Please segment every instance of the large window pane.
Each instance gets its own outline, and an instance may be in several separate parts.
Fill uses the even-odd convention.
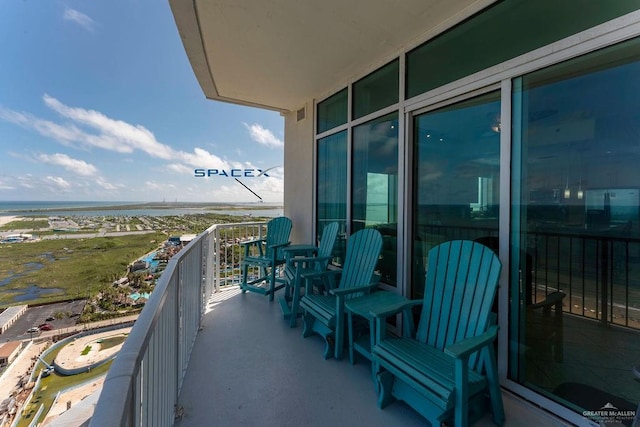
[[[322,234],[323,228],[328,223],[336,221],[340,224],[339,234],[334,251],[336,258],[335,263],[339,265],[344,255],[347,218],[347,131],[343,131],[336,134],[318,140],[317,171],[317,225],[318,239]]]
[[[346,88],[319,103],[317,107],[317,133],[322,133],[333,128],[341,125],[347,123],[348,117],[348,93]]]
[[[398,102],[399,88],[399,61],[395,60],[358,81],[353,86],[353,118],[356,119]]]
[[[398,126],[397,113],[393,113],[354,128],[353,134],[352,213],[352,232],[365,228],[377,228],[383,236],[383,244],[382,255],[377,268],[384,282],[392,285],[396,284],[398,209]]]
[[[621,410],[634,410],[640,398],[640,388],[631,373],[640,352],[640,162],[640,41],[634,40],[522,77],[514,82],[513,110],[512,257],[511,288],[510,377],[579,412],[597,410],[609,402]]]
[[[412,275],[412,298],[423,298],[426,256],[431,248],[442,242],[457,239],[479,240],[496,250],[498,233],[500,98],[498,91],[486,95],[414,117],[414,167]]]
[[[617,1],[595,0],[575,0],[569,1],[547,0],[510,0],[500,2],[485,11],[410,52],[407,56],[407,82],[406,93],[409,98],[538,48],[640,8],[640,0]]]

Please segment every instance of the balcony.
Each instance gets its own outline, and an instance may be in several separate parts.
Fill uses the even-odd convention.
[[[424,426],[426,421],[404,403],[394,403],[384,410],[378,409],[368,361],[362,361],[353,366],[346,360],[322,360],[323,341],[318,337],[302,338],[301,328],[291,329],[283,319],[278,305],[257,294],[241,294],[236,284],[239,279],[237,241],[251,237],[260,237],[264,231],[264,223],[215,225],[202,234],[172,259],[109,373],[91,421],[91,426],[168,425],[186,426],[217,425],[317,425]],[[507,425],[521,425],[554,426],[566,425],[540,409],[506,392],[504,396]],[[493,425],[489,415],[476,425]]]

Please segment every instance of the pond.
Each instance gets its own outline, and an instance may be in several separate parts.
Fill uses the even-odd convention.
[[[32,283],[29,287],[22,289],[9,289],[3,290],[0,292],[11,293],[18,293],[13,297],[14,301],[19,302],[34,300],[46,295],[64,292],[64,289],[54,288],[42,288]],[[0,287],[9,285],[11,281],[15,279],[31,272],[36,271],[44,267],[43,263],[37,262],[24,263],[25,268],[23,272],[17,273],[10,272],[8,277],[6,277],[0,280]],[[54,256],[48,252],[41,255],[40,257],[48,260],[49,261],[54,261]]]
[[[11,292],[19,292],[21,293],[13,297],[13,301],[21,302],[38,299],[46,295],[65,292],[63,289],[55,288],[42,288],[34,284],[33,284],[26,288],[14,290],[11,290]],[[9,292],[8,290],[4,292]]]

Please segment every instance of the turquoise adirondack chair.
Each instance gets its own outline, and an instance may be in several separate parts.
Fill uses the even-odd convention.
[[[377,320],[376,344],[373,349],[373,358],[378,367],[378,407],[383,408],[395,399],[403,400],[436,426],[444,422],[464,427],[481,416],[487,409],[485,391],[489,394],[494,422],[501,426],[504,422],[504,414],[493,344],[498,330],[491,309],[496,293],[501,267],[500,261],[492,250],[476,242],[458,240],[441,244],[429,250],[424,301],[410,301],[385,312],[371,313]],[[412,307],[419,304],[423,306],[415,338],[388,337],[385,332],[386,318],[402,311],[406,314]]]
[[[284,273],[285,279],[285,294],[278,299],[282,309],[284,318],[289,320],[290,327],[296,327],[299,308],[299,303],[301,295],[302,275],[317,272],[323,272],[326,270],[331,257],[338,233],[339,226],[339,222],[333,222],[326,225],[322,231],[322,235],[317,246],[309,245],[291,245],[283,249],[286,261]]]
[[[259,239],[242,242],[239,244],[244,247],[244,256],[242,262],[242,269],[243,279],[241,285],[242,293],[249,291],[258,293],[269,296],[269,300],[273,302],[275,292],[285,286],[282,279],[277,277],[277,268],[285,263],[283,248],[290,244],[289,239],[292,226],[292,220],[286,217],[277,217],[270,220],[267,224],[267,235],[265,239]],[[248,272],[250,267],[258,268],[260,272],[259,277],[248,280]],[[266,282],[268,287],[259,286],[262,282]]]
[[[375,229],[362,229],[350,236],[347,242],[346,255],[342,270],[329,270],[322,272],[304,274],[305,284],[305,295],[301,298],[300,305],[305,312],[303,316],[303,337],[307,337],[316,332],[324,338],[325,344],[324,358],[328,360],[333,354],[336,359],[342,358],[344,339],[344,305],[346,300],[369,293],[377,287],[379,278],[374,271],[379,258],[382,245],[382,235]],[[314,292],[312,279],[321,278],[328,284],[329,291],[325,293]],[[335,286],[336,275],[340,275],[339,285]]]

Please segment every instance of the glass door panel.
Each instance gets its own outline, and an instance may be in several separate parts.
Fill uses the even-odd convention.
[[[317,153],[317,240],[321,236],[324,228],[328,223],[335,222],[339,223],[338,239],[334,247],[332,264],[342,265],[346,250],[347,201],[347,189],[345,183],[347,179],[347,131],[342,131],[318,140]]]
[[[426,256],[429,249],[442,242],[457,239],[478,240],[497,250],[499,201],[500,103],[500,92],[496,91],[440,109],[415,116],[413,123],[413,225],[411,298],[423,298]]]
[[[352,216],[352,233],[364,228],[376,228],[383,236],[383,246],[381,256],[376,269],[384,283],[396,287],[397,279],[398,179],[398,124],[397,113],[392,113],[353,128]]]
[[[631,368],[640,361],[640,191],[640,42],[634,40],[532,73],[514,81],[513,106],[512,219],[512,250],[509,375],[512,379],[578,412],[598,410],[609,403],[621,410],[635,410],[640,398],[640,386],[634,379]]]

